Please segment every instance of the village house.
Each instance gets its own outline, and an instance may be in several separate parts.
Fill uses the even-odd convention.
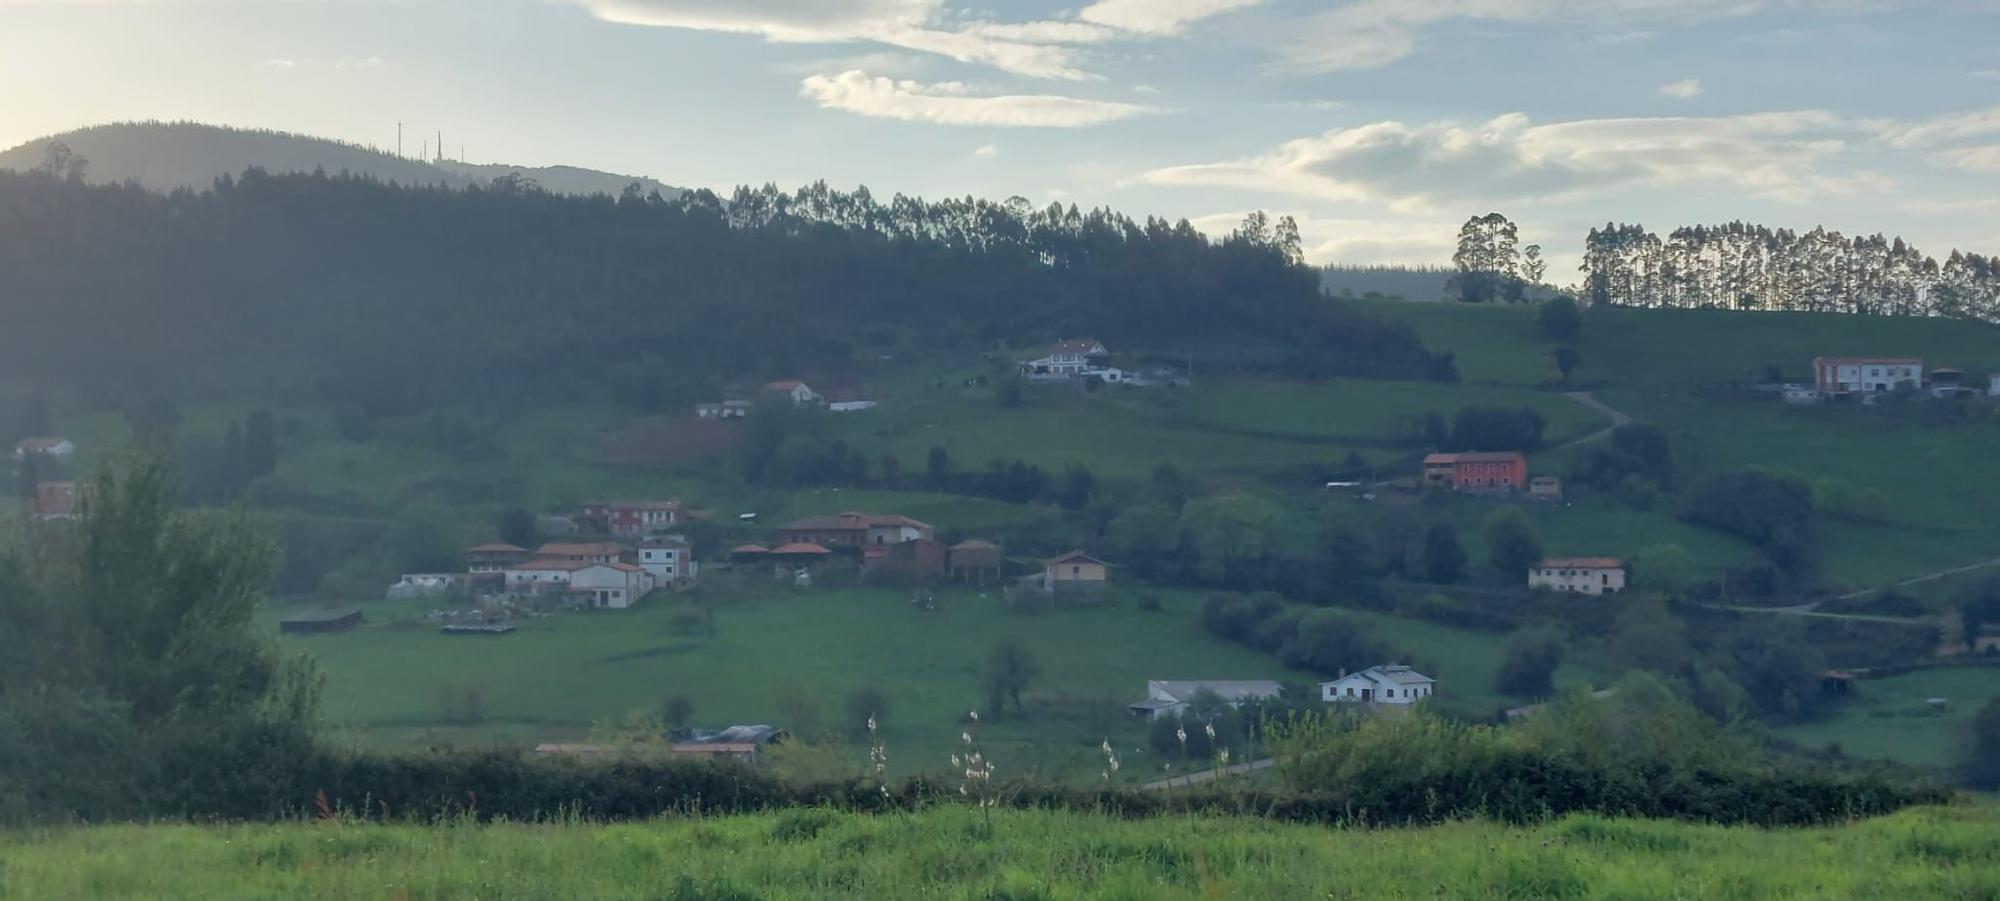
[[[33,517],[40,520],[55,520],[72,519],[77,516],[78,500],[78,485],[69,481],[50,481],[37,483],[31,511]]]
[[[1435,680],[1418,672],[1406,665],[1379,665],[1320,684],[1322,700],[1328,703],[1355,703],[1409,705],[1433,696]]]
[[[1094,379],[1108,383],[1122,383],[1126,377],[1124,372],[1110,364],[1110,354],[1102,343],[1089,339],[1073,339],[1057,343],[1049,354],[1037,359],[1020,363],[1019,370],[1023,378],[1031,382],[1067,382]]]
[[[1469,453],[1438,453],[1428,455],[1424,461],[1424,483],[1430,487],[1477,493],[1503,493],[1521,490],[1527,486],[1527,462],[1520,452],[1473,452]]]
[[[658,585],[671,586],[693,580],[695,574],[690,545],[685,537],[677,535],[651,537],[643,540],[639,547],[639,564]]]
[[[538,514],[535,518],[535,527],[538,534],[543,536],[562,537],[580,535],[582,530],[577,521],[577,517],[570,514]]]
[[[1620,561],[1612,558],[1553,558],[1540,561],[1529,571],[1528,584],[1531,589],[1547,589],[1559,592],[1598,595],[1621,592],[1626,586],[1626,571]]]
[[[978,539],[969,539],[950,546],[948,554],[948,568],[952,578],[970,581],[984,581],[989,577],[997,581],[1002,576],[1003,552],[998,544]]]
[[[1560,501],[1563,496],[1563,489],[1561,479],[1553,476],[1537,476],[1530,479],[1528,494],[1531,499],[1547,501]]]
[[[402,575],[398,582],[388,588],[385,595],[388,600],[405,600],[447,596],[466,584],[466,576],[454,573],[413,573]]]
[[[796,380],[782,380],[768,383],[763,389],[767,396],[778,395],[787,397],[794,406],[802,406],[824,402],[822,396],[803,382]]]
[[[947,567],[948,550],[944,544],[928,537],[890,544],[870,545],[863,548],[863,565],[871,571],[923,577],[943,576]]]
[[[1928,390],[1931,396],[1938,399],[1951,399],[1959,397],[1977,395],[1978,391],[1965,383],[1965,373],[1961,370],[1945,367],[1940,367],[1930,371]]]
[[[934,538],[934,530],[930,525],[905,516],[846,512],[837,514],[815,516],[797,520],[779,528],[780,542],[785,544],[808,543],[828,548],[885,545]]]
[[[764,558],[778,564],[798,566],[809,566],[816,565],[829,559],[834,553],[827,548],[818,544],[809,542],[784,543],[763,554]]]
[[[49,457],[61,460],[67,460],[74,456],[76,449],[75,445],[67,439],[55,437],[37,437],[20,440],[14,447],[13,460],[18,463],[31,456]]]
[[[1924,381],[1923,360],[1915,358],[1887,357],[1816,357],[1813,362],[1816,392],[1831,397],[1885,393],[1906,385],[1912,388],[1920,388]]]
[[[1207,681],[1154,680],[1147,683],[1147,695],[1144,700],[1128,705],[1128,709],[1141,718],[1178,717],[1199,696],[1213,696],[1216,701],[1236,708],[1249,701],[1278,698],[1283,688],[1278,682],[1267,680]]]
[[[466,550],[467,572],[474,583],[504,583],[504,572],[507,568],[533,560],[533,553],[525,548],[502,542],[490,542],[471,547]]]
[[[504,585],[508,593],[519,595],[553,594],[567,592],[574,572],[593,563],[559,559],[537,559],[507,567],[503,572]]]
[[[620,561],[623,549],[619,544],[611,542],[585,542],[581,543],[550,543],[542,545],[535,553],[536,560],[567,562],[580,564],[601,563],[614,563]]]
[[[605,534],[622,537],[640,537],[669,529],[681,523],[684,518],[683,504],[678,500],[658,501],[597,502],[584,504],[578,513],[582,519],[595,525]]]
[[[1041,582],[1044,591],[1060,596],[1101,596],[1108,586],[1108,564],[1078,551],[1072,551],[1045,562]]]
[[[654,588],[654,581],[640,566],[624,563],[593,563],[571,570],[568,574],[568,590],[598,609],[629,609]]]

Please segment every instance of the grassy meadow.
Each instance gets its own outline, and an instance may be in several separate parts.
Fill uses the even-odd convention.
[[[1198,592],[1151,592],[1162,609],[1140,610],[1136,591],[1119,591],[1109,606],[1063,608],[1033,616],[1007,611],[997,595],[968,589],[940,592],[935,612],[915,610],[899,590],[815,588],[718,602],[716,637],[678,635],[669,625],[679,600],[661,595],[632,611],[569,614],[526,622],[506,636],[445,636],[417,619],[429,606],[381,601],[362,605],[370,623],[348,633],[283,637],[287,647],[311,653],[327,675],[324,712],[340,739],[368,747],[406,747],[441,742],[472,746],[583,739],[595,724],[638,710],[658,712],[666,698],[682,693],[692,700],[697,725],[774,722],[798,729],[777,699],[787,690],[803,694],[817,709],[823,730],[852,731],[846,700],[857,688],[880,687],[888,698],[880,722],[898,773],[937,771],[958,745],[959,723],[968,711],[987,706],[981,679],[986,656],[1001,639],[1018,638],[1038,659],[1042,672],[1024,696],[1025,714],[989,715],[985,739],[1001,766],[1063,779],[1098,774],[1098,743],[1109,736],[1131,757],[1127,775],[1141,782],[1167,763],[1144,748],[1144,727],[1124,710],[1152,679],[1267,679],[1305,683],[1311,674],[1284,670],[1270,655],[1217,640],[1200,629]],[[1503,658],[1502,642],[1487,634],[1383,615],[1354,613],[1392,646],[1436,668],[1443,703],[1482,716],[1515,702],[1493,693],[1493,677]],[[483,722],[466,723],[439,704],[442,690],[478,686],[488,707]],[[1589,682],[1588,672],[1571,667],[1559,674],[1564,687]]]
[[[1172,816],[1136,821],[1091,814],[945,807],[907,815],[846,814],[812,809],[718,818],[680,818],[628,824],[364,825],[338,822],[242,826],[123,826],[0,833],[0,898],[670,898],[674,899],[997,898],[1211,899],[1216,898],[1612,898],[1657,899],[1801,897],[1881,898],[1990,897],[2000,893],[2000,816],[1991,805],[1914,809],[1878,819],[1822,828],[1778,830],[1572,816],[1530,828],[1469,821],[1422,829],[1329,828],[1248,818]]]
[[[1853,696],[1820,720],[1773,729],[1779,736],[1816,751],[1833,744],[1852,757],[1888,759],[1922,766],[1945,767],[1954,763],[1965,729],[1986,702],[2000,695],[2000,667],[1959,667],[1922,670],[1896,676],[1858,681]],[[1926,703],[1932,697],[1945,700],[1941,709]]]

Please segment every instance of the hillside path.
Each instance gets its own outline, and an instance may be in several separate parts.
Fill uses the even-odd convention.
[[[1606,415],[1612,420],[1610,425],[1598,431],[1558,446],[1555,450],[1562,450],[1607,439],[1617,427],[1628,424],[1634,421],[1633,417],[1604,403],[1588,391],[1564,392],[1569,399]]]
[[[1939,580],[1966,573],[1993,567],[2000,566],[2000,558],[1993,558],[1963,566],[1924,574],[1882,587],[1901,588]],[[1882,590],[1879,587],[1852,592],[1839,597],[1844,600],[1858,598]]]
[[[1708,607],[1733,611],[1910,624],[1925,621],[1929,617],[1902,617],[1862,614],[1821,613],[1818,609],[1825,600],[1780,607],[1753,607],[1718,604],[1702,604]],[[1971,572],[2000,566],[2000,558],[1993,558],[1961,566],[1927,573],[1885,585],[1851,592],[1838,596],[1836,600],[1851,600],[1861,598],[1887,588],[1904,588]]]
[[[1267,758],[1243,764],[1237,764],[1218,770],[1214,769],[1177,776],[1146,783],[1142,787],[1149,790],[1160,790],[1176,787],[1187,787],[1212,781],[1222,774],[1237,775],[1268,768],[1275,765],[1275,759]]]

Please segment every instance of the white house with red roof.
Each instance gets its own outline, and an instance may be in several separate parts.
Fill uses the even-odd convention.
[[[1528,584],[1531,589],[1546,589],[1566,593],[1580,593],[1594,596],[1620,592],[1626,587],[1627,574],[1623,563],[1615,558],[1583,557],[1579,558],[1552,558],[1539,561],[1528,573]]]
[[[768,394],[783,395],[788,397],[795,406],[801,406],[823,402],[822,396],[800,380],[782,380],[771,382],[764,386],[764,391]]]
[[[1124,382],[1124,372],[1110,365],[1110,352],[1102,343],[1092,339],[1073,339],[1058,342],[1046,356],[1019,364],[1022,376],[1032,382],[1062,382],[1094,378],[1110,383]]]
[[[1924,382],[1924,364],[1922,359],[1899,357],[1818,357],[1813,360],[1815,388],[1820,394],[1828,396],[1887,393],[1905,385],[1920,389]]]
[[[508,566],[503,572],[506,589],[513,594],[547,594],[568,592],[574,572],[594,564],[560,559],[541,558]]]

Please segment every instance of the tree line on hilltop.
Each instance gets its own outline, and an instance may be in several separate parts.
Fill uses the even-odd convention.
[[[1408,326],[1375,319],[1322,295],[1315,272],[1301,263],[1295,226],[1256,213],[1231,235],[1212,240],[1186,224],[1055,206],[1035,211],[1023,201],[875,199],[866,191],[743,189],[727,202],[707,191],[668,199],[633,188],[621,196],[561,197],[517,179],[463,190],[388,184],[354,176],[242,174],[201,192],[150,193],[135,186],[91,186],[73,160],[34,173],[0,173],[0,266],[11,282],[0,308],[12,326],[0,335],[4,374],[104,388],[107,404],[171,390],[185,394],[289,391],[298,400],[362,404],[372,413],[409,414],[452,400],[606,392],[668,409],[714,396],[723,383],[805,371],[843,378],[893,357],[941,350],[968,352],[1084,334],[1127,346],[1254,345],[1272,368],[1295,374],[1456,378],[1448,355],[1431,354]]]

